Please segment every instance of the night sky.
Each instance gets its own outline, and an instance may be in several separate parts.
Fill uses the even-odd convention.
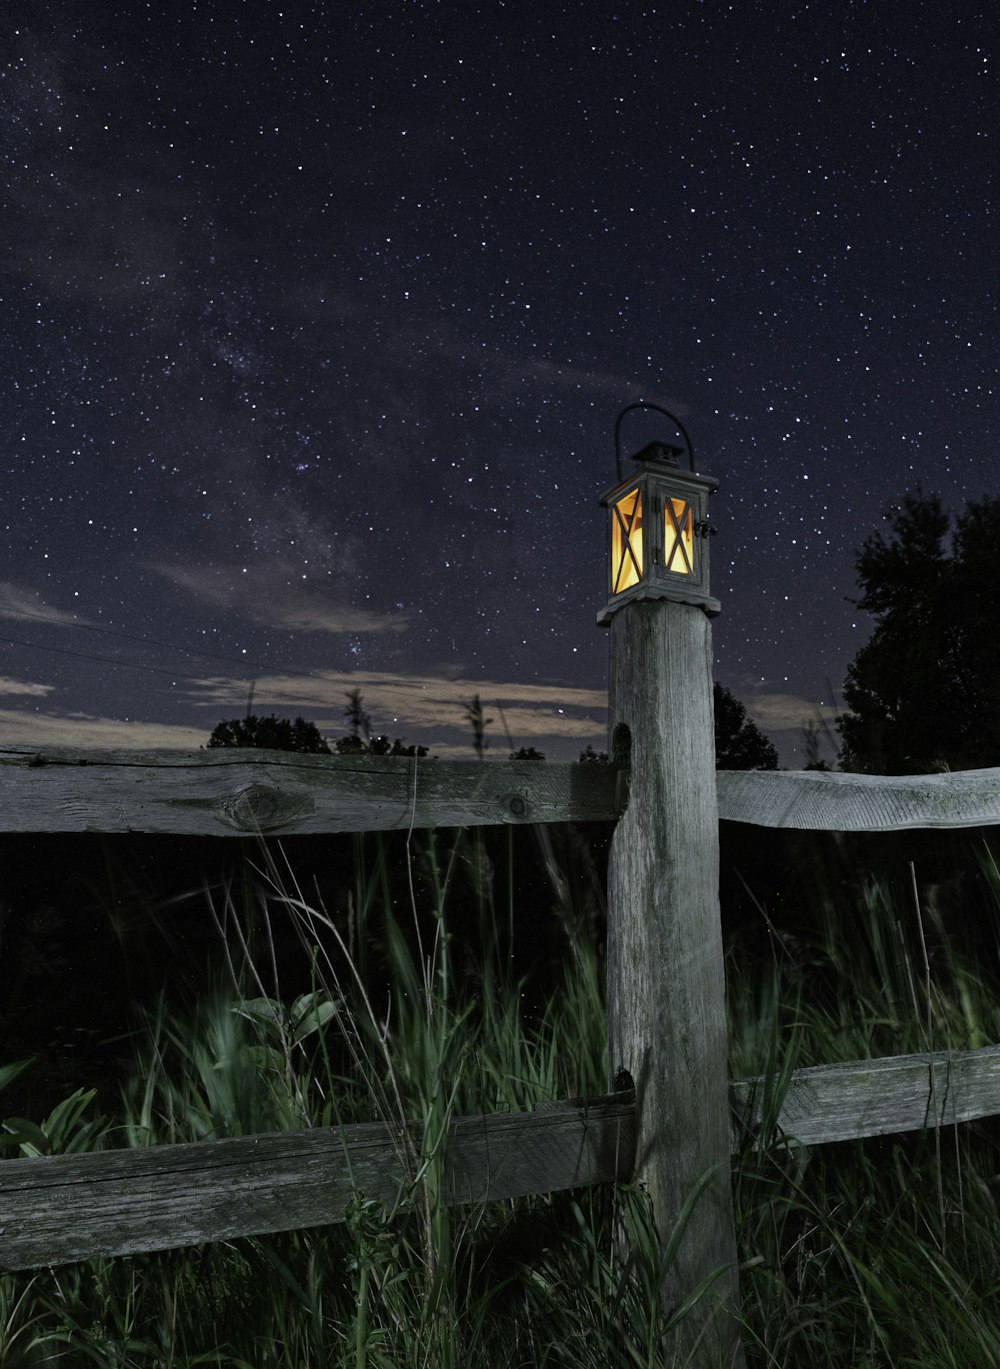
[[[478,692],[492,721],[490,755],[533,745],[555,761],[604,747],[608,635],[594,621],[606,593],[603,495],[615,482],[614,421],[638,397],[675,412],[691,435],[697,468],[721,481],[712,502],[715,671],[779,745],[784,765],[804,764],[802,725],[834,712],[847,665],[873,626],[853,608],[855,551],[895,500],[920,486],[953,508],[997,490],[997,21],[992,5],[901,3],[436,3],[35,1],[0,6],[3,558],[0,568],[0,742],[22,745],[199,746],[220,719],[254,712],[307,717],[331,738],[344,734],[345,693],[360,686],[376,732],[473,759],[463,707]],[[626,454],[675,431],[654,415],[629,415],[623,430]]]

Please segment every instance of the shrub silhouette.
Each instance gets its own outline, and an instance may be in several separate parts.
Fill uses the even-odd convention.
[[[292,722],[287,719],[278,719],[274,714],[260,719],[255,715],[220,722],[213,731],[208,742],[209,747],[261,748],[301,753],[330,754],[330,749],[314,724],[299,717]]]

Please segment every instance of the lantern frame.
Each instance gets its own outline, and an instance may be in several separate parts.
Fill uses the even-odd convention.
[[[637,599],[664,599],[701,607],[710,617],[720,612],[721,604],[710,595],[708,499],[720,482],[713,477],[679,469],[676,462],[681,449],[654,442],[634,456],[639,468],[604,496],[600,502],[608,508],[608,601],[597,617],[598,624],[606,625],[620,606]]]

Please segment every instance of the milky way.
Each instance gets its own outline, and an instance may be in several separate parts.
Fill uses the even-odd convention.
[[[819,706],[830,717],[846,666],[872,626],[852,608],[855,551],[895,499],[921,485],[954,508],[997,487],[996,21],[976,5],[626,6],[423,3],[250,5],[231,0],[144,8],[83,1],[4,7],[2,36],[4,557],[0,572],[0,726],[7,741],[191,746],[243,706],[251,680],[260,712],[302,713],[339,735],[347,688],[361,686],[377,730],[471,757],[461,705],[476,692],[494,702],[493,752],[530,744],[561,760],[603,740],[607,636],[594,622],[605,588],[601,496],[615,481],[613,428],[619,410],[639,397],[667,406],[691,433],[698,468],[719,478],[712,557],[718,678],[747,703],[793,764],[802,762],[801,727]],[[668,430],[640,413],[625,430],[629,450]]]

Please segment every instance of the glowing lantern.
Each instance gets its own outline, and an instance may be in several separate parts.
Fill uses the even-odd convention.
[[[711,616],[721,611],[719,602],[710,596],[708,539],[711,532],[707,518],[708,497],[719,485],[715,478],[695,473],[690,441],[678,420],[657,405],[640,402],[627,406],[618,417],[615,431],[619,484],[602,499],[609,513],[609,600],[598,616],[599,624],[607,624],[620,606],[635,599],[666,599],[699,606]],[[619,438],[622,419],[632,408],[655,408],[672,420],[687,442],[690,471],[681,470],[678,461],[684,449],[660,442],[651,443],[634,456],[639,468],[627,479],[622,480]]]

